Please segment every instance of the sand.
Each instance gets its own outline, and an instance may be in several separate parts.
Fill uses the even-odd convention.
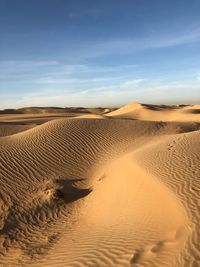
[[[47,108],[29,108],[1,111],[0,119],[0,266],[73,267],[142,267],[147,266],[196,267],[200,266],[200,112],[200,106],[160,106],[132,103],[118,109],[95,109],[73,108],[69,109]]]
[[[112,117],[119,118],[132,119],[136,119],[154,121],[193,121],[200,122],[200,105],[186,106],[165,106],[151,105],[135,103],[130,103],[130,104],[106,114],[107,116]]]

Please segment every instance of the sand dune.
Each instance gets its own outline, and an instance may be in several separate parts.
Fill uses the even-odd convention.
[[[14,109],[10,109],[0,110],[0,114],[8,115],[15,114],[28,114],[26,115],[41,114],[45,115],[48,114],[66,114],[70,113],[75,114],[103,114],[115,110],[112,108],[113,109],[107,108],[100,108],[102,107],[96,108],[92,108],[74,107],[69,108],[53,107],[24,107],[26,108]]]
[[[138,119],[142,120],[159,121],[189,121],[200,122],[200,105],[188,106],[172,106],[150,105],[134,103],[131,103],[118,109],[107,114],[106,115],[110,117],[129,119]]]
[[[18,133],[19,132],[21,132],[29,129],[35,126],[37,125],[35,124],[22,124],[16,123],[18,124],[8,123],[3,123],[5,122],[1,123],[0,121],[0,137],[7,136]]]
[[[199,106],[168,107],[136,104],[130,104],[115,111],[103,110],[82,114],[63,117],[56,113],[54,118],[47,110],[44,116],[40,114],[1,115],[0,137],[0,266],[60,266],[121,267],[164,266],[195,267],[200,266],[200,220],[199,216],[200,206],[199,198],[200,182],[200,143]]]

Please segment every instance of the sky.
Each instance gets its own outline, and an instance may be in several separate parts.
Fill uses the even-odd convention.
[[[189,104],[200,103],[200,0],[61,0],[0,0],[0,109],[13,108],[28,106],[59,106],[106,107],[110,106],[115,107],[131,102],[162,104]]]

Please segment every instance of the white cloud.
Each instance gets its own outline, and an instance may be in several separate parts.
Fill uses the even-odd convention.
[[[76,82],[82,82],[90,80],[90,82],[98,82],[102,81],[111,80],[112,77],[107,77],[109,72],[111,74],[129,72],[133,70],[138,66],[134,65],[125,65],[109,66],[105,66],[77,64],[67,64],[57,61],[0,61],[0,79],[6,81],[12,82],[18,81],[22,82],[27,81],[50,84]]]
[[[80,90],[77,92],[70,88],[61,90],[54,88],[47,88],[40,91],[39,90],[32,93],[27,93],[22,96],[14,95],[9,99],[4,96],[0,105],[0,109],[28,106],[89,106],[93,107],[98,106],[117,106],[134,101],[143,103],[172,104],[195,103],[200,103],[200,96],[199,98],[200,87],[199,83],[182,83],[178,81],[176,82],[165,84],[158,82],[148,80],[148,83],[144,83],[133,85],[130,87],[122,87],[122,83],[106,86],[94,87],[90,89]],[[128,83],[129,85],[130,80],[124,82],[124,84]]]
[[[145,80],[143,79],[133,79],[135,80],[130,80],[126,81],[121,84],[121,87],[128,87],[135,86],[140,84]]]
[[[193,43],[200,42],[200,27],[197,28],[189,27],[187,30],[172,31],[164,34],[160,33],[159,34],[155,33],[147,33],[144,37],[136,38],[137,37],[126,39],[117,39],[109,41],[100,42],[82,43],[75,46],[74,54],[74,58],[85,59],[97,58],[108,55],[122,54],[129,54],[143,50],[158,48],[162,48],[175,47]]]
[[[26,61],[28,60],[22,61],[14,61],[11,60],[7,61],[0,61],[0,69],[17,69],[15,68],[22,70],[27,70],[27,68],[30,69],[41,67],[55,66],[59,65],[59,62],[57,61]]]
[[[60,84],[64,84],[77,83],[78,81],[78,79],[64,79],[60,78],[62,79],[52,78],[42,78],[37,80],[34,82],[41,84],[52,84],[56,85],[55,84],[59,85]]]
[[[179,33],[171,35],[167,34],[169,35],[162,36],[154,40],[151,40],[151,42],[149,42],[149,46],[153,48],[159,48],[178,46],[190,43],[199,42],[200,40],[200,29],[196,29],[196,30]],[[147,46],[148,48],[148,45]]]
[[[7,90],[3,89],[3,82],[1,82],[0,89],[1,93],[0,108],[9,108],[27,106],[51,106],[108,106],[119,105],[127,102],[134,101],[150,103],[182,102],[187,101],[200,102],[199,96],[200,88],[199,82],[184,83],[179,81],[173,82],[155,81],[136,76],[135,65],[103,66],[81,65],[82,64],[69,65],[54,61],[27,61],[23,62],[19,61],[13,61],[5,62],[0,62],[0,79],[4,78],[8,79]],[[27,78],[27,88],[22,90],[9,90],[8,86],[18,84],[20,87]],[[200,74],[198,74],[196,79],[200,80]],[[32,70],[40,70],[35,72]],[[10,82],[13,78],[13,83]]]

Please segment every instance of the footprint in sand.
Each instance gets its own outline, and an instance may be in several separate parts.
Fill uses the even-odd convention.
[[[132,259],[130,260],[131,266],[132,267],[140,267],[144,266],[142,264],[147,261],[159,255],[163,250],[167,249],[167,246],[175,244],[177,239],[179,238],[180,232],[179,230],[176,231],[176,230],[169,233],[169,238],[165,240],[161,240],[152,245],[150,245],[142,249],[139,249],[134,251]]]

